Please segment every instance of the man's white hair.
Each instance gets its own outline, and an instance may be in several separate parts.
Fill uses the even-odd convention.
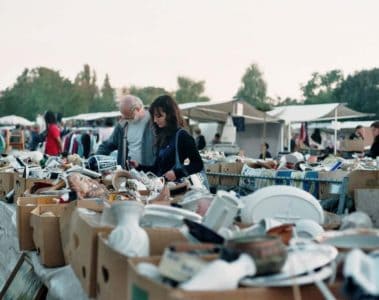
[[[127,95],[121,98],[119,103],[120,109],[125,106],[126,107],[133,107],[142,108],[144,105],[142,101],[139,97],[132,95]]]

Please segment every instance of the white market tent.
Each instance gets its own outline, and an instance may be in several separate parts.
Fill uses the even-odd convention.
[[[179,106],[184,116],[196,120],[200,122],[225,122],[229,113],[232,116],[240,116],[245,118],[245,124],[258,123],[275,123],[279,122],[278,118],[271,116],[260,111],[250,104],[245,101],[241,100],[232,100],[228,101],[215,103],[211,102],[200,102],[180,104]]]
[[[290,148],[291,130],[291,124],[293,123],[323,121],[333,120],[335,122],[334,131],[334,144],[337,145],[337,121],[341,119],[360,118],[370,116],[371,114],[362,113],[348,108],[345,104],[341,103],[330,103],[326,104],[302,105],[296,105],[282,106],[278,107],[267,113],[271,116],[284,120],[285,124],[288,125],[287,137],[288,145],[288,149]]]
[[[196,121],[203,123],[204,127],[206,127],[205,123],[217,122],[220,123],[225,123],[229,114],[233,117],[244,117],[245,131],[237,132],[236,142],[240,147],[240,148],[245,150],[245,154],[251,157],[258,157],[260,151],[260,144],[264,141],[270,144],[270,151],[277,152],[283,147],[282,133],[283,129],[283,122],[278,119],[258,110],[253,106],[245,101],[241,100],[229,100],[231,101],[217,102],[201,102],[180,104],[179,106],[184,116]],[[211,133],[207,130],[207,134]]]
[[[34,123],[30,121],[25,118],[18,116],[14,115],[10,115],[8,116],[0,117],[0,124],[3,125],[17,125],[28,126],[32,126],[33,124]]]
[[[65,118],[63,118],[63,120],[64,122],[74,120],[90,121],[105,118],[115,118],[121,116],[121,113],[118,111],[114,111],[110,112],[100,112],[81,114]]]

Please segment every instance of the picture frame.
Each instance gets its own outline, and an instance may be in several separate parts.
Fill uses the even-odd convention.
[[[0,299],[5,300],[41,300],[46,298],[47,293],[47,289],[46,287],[37,275],[34,270],[34,268],[28,256],[24,253],[22,253],[15,267],[6,281],[3,287],[0,292]]]

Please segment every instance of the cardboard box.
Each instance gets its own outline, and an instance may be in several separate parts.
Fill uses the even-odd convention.
[[[19,197],[23,196],[23,195],[25,191],[26,190],[32,187],[32,185],[36,182],[52,182],[52,180],[48,179],[28,178],[27,179],[22,177],[21,175],[16,173],[14,176],[14,184],[13,184],[15,192],[14,193],[14,197],[15,201]]]
[[[108,233],[99,233],[97,272],[97,292],[96,299],[127,299],[127,277],[128,257],[123,255],[109,247],[107,241],[108,237]],[[162,228],[146,228],[150,243],[150,255],[162,255],[165,248],[175,241],[186,241],[185,237],[180,232],[178,229]]]
[[[69,259],[70,247],[70,236],[71,218],[73,213],[77,207],[90,209],[99,212],[103,210],[104,205],[103,200],[97,199],[93,199],[91,200],[87,199],[81,200],[73,201],[67,204],[67,208],[63,211],[59,219],[61,241],[65,262],[69,264],[70,258]]]
[[[96,282],[98,239],[98,233],[103,232],[109,232],[113,229],[110,227],[105,227],[100,224],[100,214],[96,213],[92,214],[83,214],[78,212],[77,208],[72,214],[71,218],[69,239],[68,252],[66,255],[73,270],[80,282],[84,291],[92,298],[96,296]]]
[[[348,188],[348,195],[353,198],[354,198],[356,189],[368,189],[379,188],[379,171],[377,170],[355,170],[350,173],[348,177],[349,177]]]
[[[211,164],[205,165],[205,172],[208,173],[210,172],[215,173],[220,173],[221,169],[221,164],[219,163],[215,163],[217,164]],[[220,183],[220,176],[214,175],[207,175],[209,185],[212,186],[218,186]]]
[[[379,228],[379,189],[356,189],[355,192],[355,197],[354,202],[356,211],[361,211],[367,214],[371,219],[373,223],[374,227]]]
[[[128,260],[128,297],[125,299],[134,300],[177,300],[181,299],[202,300],[244,300],[248,299],[271,300],[275,299],[286,300],[295,300],[293,287],[269,288],[250,288],[244,287],[228,291],[186,291],[174,288],[152,280],[138,273],[135,267],[141,262],[152,263],[156,265],[160,262],[160,257],[150,257],[148,258],[133,258]],[[318,289],[315,285],[307,285],[300,287],[301,299],[305,299],[320,300],[324,298]],[[339,282],[329,287],[334,296],[338,299],[344,299],[341,294],[342,284],[343,283]]]
[[[13,189],[14,181],[14,173],[12,172],[3,172],[1,173],[0,174],[0,199],[2,199],[3,200],[7,194],[9,192]]]
[[[365,147],[364,140],[355,139],[357,140],[344,139],[346,140],[342,140],[340,144],[340,151],[357,152],[363,152]]]
[[[235,162],[237,163],[225,163],[221,164],[221,173],[226,174],[235,174],[240,175],[243,167],[243,163]],[[220,180],[220,184],[222,185],[229,186],[235,186],[239,185],[239,181],[240,179],[239,177],[235,177],[221,176]]]
[[[33,230],[33,240],[36,246],[37,252],[43,265],[47,267],[56,267],[65,265],[65,262],[61,242],[59,224],[59,219],[66,207],[65,203],[64,204],[46,205],[36,207],[31,213],[31,218],[30,223]],[[41,216],[47,212],[51,212],[56,216]]]
[[[33,241],[33,232],[30,223],[31,211],[37,207],[38,205],[55,204],[54,196],[33,196],[29,197],[19,197],[17,200],[16,210],[17,228],[19,243],[20,251],[29,250],[35,250],[35,245]]]

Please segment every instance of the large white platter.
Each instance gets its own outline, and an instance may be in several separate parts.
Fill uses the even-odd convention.
[[[241,198],[245,204],[241,211],[242,223],[256,223],[265,218],[273,218],[285,223],[293,223],[301,219],[308,219],[313,220],[319,224],[323,224],[324,220],[324,216],[322,208],[317,199],[311,194],[305,191],[295,187],[282,185],[276,185],[274,186],[264,187],[251,194]]]

